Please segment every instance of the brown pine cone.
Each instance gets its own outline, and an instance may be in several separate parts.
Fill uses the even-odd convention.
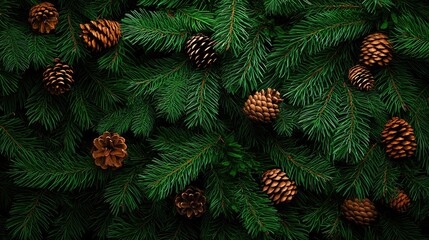
[[[127,146],[125,143],[125,139],[116,133],[111,133],[106,131],[101,135],[93,140],[93,146],[92,155],[95,160],[95,164],[103,169],[107,169],[108,167],[117,168],[122,167],[123,162],[125,158],[126,158],[128,154],[126,150]]]
[[[373,89],[374,87],[374,78],[370,71],[364,66],[358,64],[349,69],[349,72],[348,77],[351,83],[355,86],[360,90],[364,90],[368,91]]]
[[[388,36],[382,33],[374,33],[367,36],[363,41],[361,49],[360,59],[360,63],[370,67],[377,65],[380,66],[386,66],[392,59],[392,54],[393,48],[391,44],[388,39]]]
[[[372,201],[367,198],[360,200],[356,198],[354,199],[346,199],[343,203],[341,207],[342,212],[346,219],[355,223],[359,225],[369,225],[377,219],[378,213],[375,206]]]
[[[180,194],[176,195],[175,201],[175,205],[177,210],[180,215],[185,215],[190,219],[194,217],[201,217],[204,213],[206,210],[206,198],[203,191],[195,187],[191,186],[190,185],[185,191]]]
[[[407,211],[409,206],[411,205],[411,201],[407,195],[407,194],[404,193],[404,191],[400,190],[398,194],[395,198],[390,199],[389,204],[390,208],[391,208],[395,210],[400,213],[403,213]]]
[[[394,117],[385,124],[384,129],[382,133],[382,142],[385,146],[386,152],[390,157],[395,159],[409,157],[413,156],[415,152],[417,145],[414,134],[413,129],[409,123],[403,119],[401,119],[398,117]]]
[[[32,29],[37,31],[41,33],[49,33],[53,30],[54,30],[58,22],[59,13],[52,3],[46,2],[42,2],[42,3],[35,5],[31,8],[29,12],[29,16],[28,20],[31,25]]]
[[[71,90],[70,89],[74,82],[73,75],[73,71],[72,67],[63,62],[58,58],[54,58],[54,66],[47,66],[43,74],[43,80],[44,86],[51,94],[55,95],[59,95]]]
[[[218,56],[214,49],[215,42],[213,41],[207,36],[201,33],[191,36],[189,40],[188,39],[185,46],[185,50],[188,55],[191,62],[195,64],[199,68],[205,68],[216,62],[218,58]]]
[[[80,24],[80,28],[82,29],[82,33],[80,35],[87,47],[93,50],[98,52],[104,49],[110,48],[118,43],[121,36],[121,31],[119,22],[105,19],[102,19],[94,21],[90,21],[90,23]]]
[[[279,104],[284,101],[281,97],[279,92],[274,89],[268,88],[267,91],[263,90],[261,92],[257,91],[254,95],[250,95],[244,105],[243,111],[247,116],[250,119],[257,122],[261,122],[268,123],[276,119],[277,116],[280,111]]]
[[[262,187],[262,191],[268,194],[270,199],[276,204],[283,203],[287,203],[291,201],[297,193],[297,187],[294,181],[290,180],[286,173],[281,171],[281,169],[272,169],[264,172],[262,179],[263,186]]]

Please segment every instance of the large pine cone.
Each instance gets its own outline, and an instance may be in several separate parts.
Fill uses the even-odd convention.
[[[376,65],[381,66],[386,66],[392,59],[392,54],[393,48],[386,35],[382,33],[374,33],[367,36],[363,41],[361,49],[360,59],[360,63],[371,67]]]
[[[87,47],[93,50],[98,52],[104,49],[110,48],[118,43],[121,36],[121,31],[119,22],[103,19],[94,21],[90,21],[90,23],[80,24],[80,28],[82,29],[82,33],[80,35]]]
[[[194,217],[199,217],[203,215],[206,210],[206,198],[203,194],[204,192],[196,187],[190,186],[185,191],[180,194],[177,195],[175,199],[175,205],[177,210],[180,215],[185,215],[190,219]]]
[[[95,164],[103,169],[107,169],[108,167],[117,168],[121,167],[125,158],[126,158],[128,154],[126,150],[127,146],[125,143],[125,139],[116,133],[111,133],[106,131],[101,135],[93,140],[93,145],[94,147],[92,151],[92,155],[95,160]]]
[[[185,46],[185,50],[188,55],[191,62],[195,64],[199,69],[205,68],[216,62],[218,58],[218,56],[214,49],[215,42],[211,40],[207,35],[201,34],[194,35],[187,41]]]
[[[274,89],[268,88],[267,91],[263,90],[261,92],[257,91],[254,95],[250,95],[244,105],[243,111],[248,117],[250,119],[257,122],[261,122],[268,123],[275,120],[280,110],[279,105],[283,100],[281,97],[279,92]]]
[[[395,198],[390,199],[389,204],[390,208],[394,209],[395,210],[400,213],[402,213],[406,212],[408,208],[411,204],[411,201],[407,195],[401,190]]]
[[[70,90],[71,86],[74,82],[73,77],[73,71],[72,67],[63,62],[58,58],[54,58],[54,66],[47,66],[43,74],[43,80],[44,86],[51,94],[58,95],[62,94]]]
[[[349,72],[348,77],[351,83],[355,86],[360,90],[364,90],[368,91],[373,89],[374,87],[374,78],[370,71],[365,67],[361,65],[358,64],[349,69]]]
[[[276,204],[282,203],[286,203],[290,202],[297,193],[297,187],[294,181],[290,180],[286,173],[281,171],[281,169],[272,169],[264,172],[262,179],[263,186],[262,187],[262,191],[268,194],[270,199]]]
[[[377,219],[378,213],[375,206],[372,201],[371,201],[367,198],[360,200],[356,198],[354,199],[346,199],[343,203],[341,207],[342,212],[346,219],[355,223],[359,225],[369,225]]]
[[[32,29],[37,31],[41,33],[49,33],[53,30],[54,30],[58,22],[58,18],[59,14],[57,10],[52,3],[46,2],[42,2],[42,3],[35,5],[31,8],[29,12],[29,16],[28,20],[31,25]]]
[[[417,145],[413,129],[409,123],[403,119],[401,119],[398,117],[394,117],[385,124],[384,129],[382,133],[382,142],[386,148],[386,153],[388,153],[389,157],[396,159],[401,158],[410,157],[414,155]]]

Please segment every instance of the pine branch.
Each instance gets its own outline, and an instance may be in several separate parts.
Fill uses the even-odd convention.
[[[292,135],[294,130],[298,128],[298,119],[300,115],[301,117],[301,111],[290,106],[286,107],[281,107],[280,113],[278,115],[274,124],[274,129],[279,135],[291,137]]]
[[[28,58],[31,60],[31,64],[37,69],[45,67],[53,62],[55,57],[57,57],[53,47],[56,42],[54,36],[46,36],[34,34],[28,38],[26,45],[28,46],[28,52],[25,54],[28,54]]]
[[[147,194],[150,199],[162,199],[174,192],[184,189],[192,180],[196,179],[201,172],[210,164],[216,162],[221,156],[217,149],[223,137],[216,135],[208,135],[192,134],[188,132],[171,129],[161,129],[159,134],[152,144],[155,149],[160,152],[160,159],[154,159],[153,163],[149,164],[144,174],[140,175],[147,187]]]
[[[189,3],[189,0],[139,0],[138,3],[139,6],[149,7],[152,6],[161,7],[172,8],[176,8],[181,6],[186,5]]]
[[[253,29],[250,33],[250,36],[245,45],[243,50],[243,54],[238,59],[231,59],[228,64],[223,67],[230,69],[230,71],[225,71],[225,76],[221,79],[224,79],[224,85],[227,90],[232,93],[236,93],[240,90],[242,92],[242,96],[247,96],[253,91],[257,90],[258,84],[262,82],[264,78],[264,74],[266,73],[266,64],[268,53],[268,49],[271,45],[271,41],[267,29],[261,25],[257,29]]]
[[[13,161],[12,165],[11,174],[16,184],[24,187],[37,188],[43,188],[51,190],[69,191],[74,190],[78,190],[102,184],[106,179],[107,175],[96,166],[90,156],[81,156],[77,154],[71,154],[64,152],[55,153],[47,152],[32,152],[35,156],[32,158],[18,158]]]
[[[220,87],[218,82],[219,76],[216,74],[207,70],[204,72],[197,71],[191,76],[189,88],[190,93],[188,97],[188,103],[186,107],[186,118],[185,120],[186,126],[190,128],[199,126],[206,130],[211,130],[218,129],[221,123],[217,117],[219,110]]]
[[[213,170],[208,174],[207,181],[207,185],[205,191],[206,196],[209,201],[210,215],[216,218],[220,217],[222,215],[227,216],[232,211],[231,206],[233,203],[233,193],[230,188],[230,184],[229,183],[230,179],[226,178],[215,170]]]
[[[303,186],[307,189],[318,192],[322,192],[327,190],[330,183],[336,174],[336,171],[327,160],[319,156],[311,154],[309,150],[302,147],[295,147],[292,143],[285,141],[272,141],[265,151],[276,164],[277,166],[281,167],[282,171],[286,172],[288,176],[298,184]]]
[[[137,168],[134,168],[129,170],[125,170],[118,175],[113,178],[108,185],[105,190],[105,201],[109,203],[111,211],[113,215],[117,216],[121,213],[128,213],[138,208],[144,198],[142,188],[137,181],[138,175],[141,169]]]
[[[0,31],[0,39],[2,39],[0,42],[0,61],[2,62],[3,68],[7,71],[23,71],[29,68],[30,63],[30,59],[27,54],[28,52],[28,45],[26,44],[28,37],[29,39],[27,27],[18,23],[8,22],[14,27],[9,27]]]
[[[56,212],[56,203],[50,194],[45,191],[35,192],[24,191],[17,195],[14,200],[14,203],[10,211],[11,217],[7,220],[6,226],[9,230],[11,235],[15,238],[24,240],[29,239],[41,239],[44,232],[48,230],[48,228],[52,221],[52,218]]]
[[[202,222],[203,221],[201,229],[201,240],[210,240],[215,239],[219,240],[242,239],[250,239],[250,236],[244,232],[236,219],[230,220],[223,217],[215,218],[211,216],[203,218]]]
[[[259,191],[255,182],[251,179],[242,178],[240,182],[232,187],[236,189],[235,200],[238,204],[240,210],[239,215],[243,222],[243,224],[247,231],[250,236],[254,238],[259,235],[273,233],[280,227],[280,220],[277,214],[277,210],[273,206],[269,206],[270,200]]]
[[[410,57],[424,60],[429,58],[429,23],[425,20],[413,14],[405,14],[397,20],[399,23],[395,24],[395,29],[394,34],[392,40],[394,45],[394,49],[400,53],[406,55]]]
[[[342,42],[353,40],[358,38],[369,32],[371,26],[368,17],[361,10],[349,9],[344,10],[326,11],[315,14],[301,21],[293,26],[289,32],[280,33],[274,44],[274,50],[270,56],[269,67],[275,70],[277,75],[281,78],[288,75],[289,70],[297,66],[307,57],[317,53],[325,49],[332,47],[337,46]]]
[[[365,7],[370,13],[376,13],[379,8],[390,10],[394,5],[395,4],[391,1],[393,0],[364,0],[362,3]]]
[[[20,77],[18,74],[8,72],[0,70],[0,96],[6,96],[16,92],[18,89],[18,84]]]
[[[214,27],[214,32],[213,39],[217,42],[216,49],[220,52],[228,51],[231,50],[234,55],[237,56],[240,54],[248,37],[247,30],[251,27],[252,21],[251,23],[252,17],[250,19],[247,1],[241,0],[221,0],[219,4],[216,19],[216,23]]]

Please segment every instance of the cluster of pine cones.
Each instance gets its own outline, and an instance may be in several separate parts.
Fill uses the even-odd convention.
[[[348,77],[351,83],[360,90],[368,91],[374,89],[374,85],[375,81],[373,75],[369,69],[376,66],[383,67],[389,64],[392,59],[392,54],[393,48],[389,40],[388,41],[388,36],[382,33],[374,33],[369,35],[363,40],[359,62],[360,63],[349,69]]]

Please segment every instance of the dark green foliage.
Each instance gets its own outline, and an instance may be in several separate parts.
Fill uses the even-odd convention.
[[[51,34],[33,32],[28,22],[28,9],[42,1],[30,0],[0,2],[0,239],[155,239],[159,240],[230,239],[353,239],[428,239],[421,229],[429,216],[429,51],[429,3],[424,0],[116,0],[97,0],[51,1],[59,11],[58,25]],[[375,80],[375,90],[364,92],[351,85],[347,71],[358,63],[362,39],[373,31],[386,33],[393,45],[393,58],[388,66],[370,68]],[[385,123],[396,116],[407,120],[413,128],[417,144],[416,154],[408,159],[390,160],[380,139]],[[121,168],[103,170],[95,164],[92,156],[93,140],[105,131],[116,132],[126,139],[128,155]],[[80,36],[80,24],[103,18],[120,22],[122,37],[117,45],[96,53],[85,46]],[[266,88],[276,88],[283,99],[276,121],[267,125],[253,122],[241,111],[248,96]],[[296,182],[298,192],[290,203],[275,205],[262,190],[261,178],[265,170],[279,168]],[[56,57],[73,67],[75,81],[70,91],[59,96],[51,95],[43,86],[42,75],[44,70]],[[188,37],[201,32],[213,39],[219,59],[205,70],[195,68],[184,50]],[[342,217],[340,206],[346,198],[371,198],[380,213],[377,221],[369,227],[357,226]],[[199,218],[189,219],[177,213],[174,198],[190,185],[200,188],[207,200],[207,211]],[[387,203],[400,188],[412,199],[408,213],[398,214]]]

